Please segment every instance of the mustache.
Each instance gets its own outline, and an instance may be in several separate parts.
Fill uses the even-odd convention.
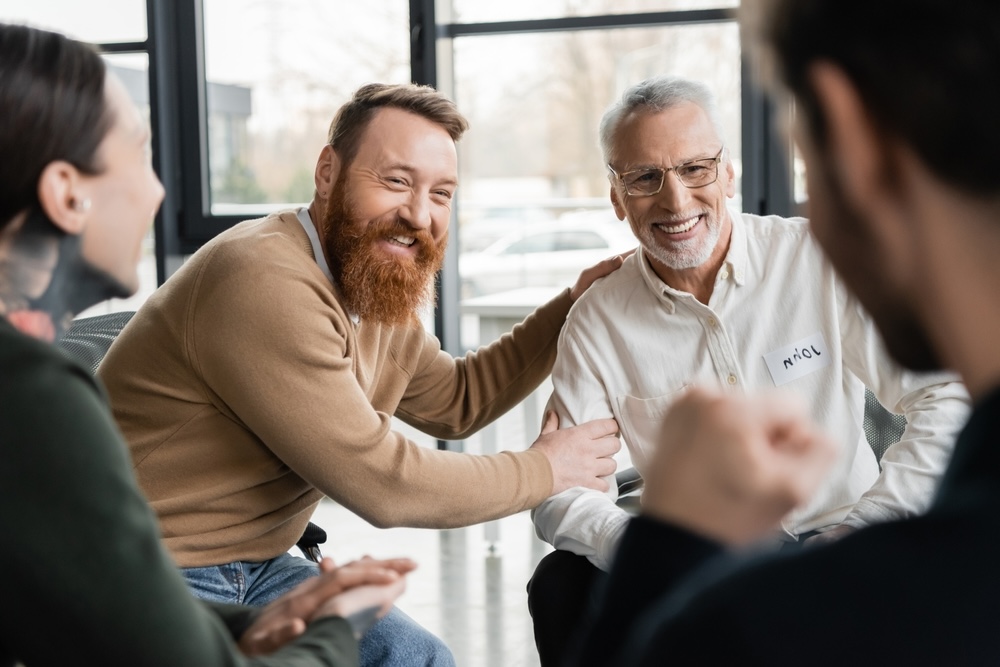
[[[376,238],[386,238],[398,236],[404,236],[414,238],[418,244],[423,244],[432,245],[437,243],[433,236],[428,229],[414,228],[398,219],[381,222],[369,227],[369,235]]]

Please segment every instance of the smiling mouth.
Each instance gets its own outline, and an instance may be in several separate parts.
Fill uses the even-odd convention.
[[[388,239],[395,244],[405,247],[410,247],[416,243],[416,238],[408,236],[397,235],[393,236]]]
[[[677,234],[686,232],[690,230],[702,219],[703,215],[698,215],[688,220],[674,225],[670,225],[663,223],[659,223],[654,226],[664,232],[670,234]]]

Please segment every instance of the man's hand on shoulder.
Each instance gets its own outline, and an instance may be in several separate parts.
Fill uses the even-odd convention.
[[[618,426],[614,419],[600,419],[564,429],[558,429],[559,420],[555,412],[548,411],[541,434],[531,447],[545,454],[551,465],[553,476],[552,496],[572,487],[584,487],[604,492],[608,491],[608,483],[602,478],[615,473],[616,464],[612,457],[622,447],[618,438]]]
[[[570,291],[570,297],[574,302],[598,279],[608,275],[621,267],[624,261],[627,257],[635,252],[635,248],[626,252],[605,259],[595,265],[583,270],[578,279]]]
[[[663,422],[661,438],[646,476],[642,503],[644,513],[730,545],[745,545],[766,536],[789,511],[807,501],[824,479],[836,456],[836,447],[812,422],[804,405],[792,396],[765,394],[750,397],[694,388],[674,403]]]

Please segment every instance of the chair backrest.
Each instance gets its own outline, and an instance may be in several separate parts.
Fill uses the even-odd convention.
[[[880,461],[887,448],[899,441],[907,423],[905,416],[892,413],[882,406],[872,392],[866,389],[865,400],[865,409],[863,426],[866,437],[876,457]]]
[[[74,320],[66,334],[58,341],[58,346],[67,354],[90,368],[94,374],[106,353],[117,336],[134,315],[134,311],[121,311],[108,314]],[[319,545],[327,540],[327,533],[317,525],[310,522],[297,544],[306,558],[316,562],[323,560]]]
[[[116,337],[133,316],[135,311],[121,311],[112,313],[74,320],[69,329],[58,342],[58,347],[71,357],[88,367],[94,373]]]

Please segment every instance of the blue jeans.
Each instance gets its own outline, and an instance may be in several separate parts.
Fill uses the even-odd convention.
[[[318,574],[318,566],[312,562],[287,553],[262,563],[241,561],[215,566],[195,568],[182,568],[181,572],[194,595],[202,599],[220,602],[262,606],[274,600],[309,578]],[[445,644],[394,606],[387,615],[380,619],[365,633],[359,645],[360,667],[455,667],[454,658]]]

